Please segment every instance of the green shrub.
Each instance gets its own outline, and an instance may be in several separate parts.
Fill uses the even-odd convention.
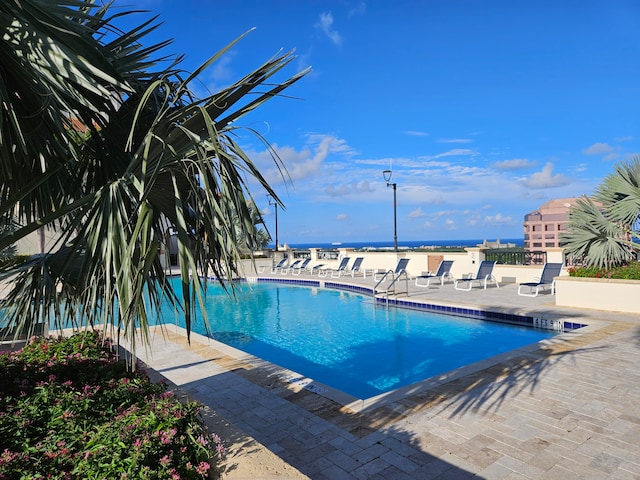
[[[640,262],[633,262],[626,265],[609,269],[610,270],[596,267],[574,267],[568,269],[570,276],[579,277],[604,278],[640,280]]]
[[[109,344],[93,331],[62,339],[32,340],[22,351],[0,355],[0,479],[25,478],[137,478],[152,479],[177,478],[192,479],[209,477],[209,469],[224,451],[219,437],[208,433],[199,416],[199,405],[193,402],[180,403],[164,385],[152,383],[143,372],[128,372],[123,362],[116,361]]]

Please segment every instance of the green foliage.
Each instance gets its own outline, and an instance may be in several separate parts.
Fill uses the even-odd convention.
[[[568,269],[570,276],[579,277],[604,278],[637,280],[640,280],[640,262],[633,262],[628,264],[608,269],[593,266],[585,267],[573,267]]]
[[[194,402],[180,403],[163,385],[151,383],[145,374],[128,371],[123,363],[115,359],[109,343],[94,332],[87,332],[64,339],[32,340],[21,352],[0,354],[0,479],[23,478],[138,478],[152,479],[179,478],[191,479],[208,478],[209,467],[224,452],[219,437],[208,433],[199,416],[199,406]]]
[[[0,236],[0,250],[40,228],[55,231],[60,240],[45,255],[34,257],[3,274],[12,277],[13,288],[3,305],[4,323],[30,333],[36,323],[53,321],[58,327],[73,319],[88,325],[116,325],[136,351],[136,327],[141,329],[143,341],[147,340],[149,317],[158,318],[160,304],[168,302],[184,313],[188,333],[197,307],[204,313],[204,280],[192,272],[208,272],[222,281],[236,273],[243,245],[253,247],[262,241],[255,226],[249,182],[283,204],[241,146],[244,132],[263,141],[284,178],[287,173],[278,156],[259,133],[242,126],[239,120],[301,79],[308,69],[278,81],[277,76],[296,59],[291,51],[280,52],[222,90],[204,98],[197,98],[189,87],[245,35],[230,43],[189,76],[177,69],[181,58],[155,57],[170,41],[144,46],[145,36],[156,28],[155,18],[124,32],[117,22],[138,12],[120,10],[110,15],[110,2],[103,9],[91,0],[25,0],[0,2],[0,14],[5,26],[0,59],[0,152],[0,214],[6,217],[16,211],[20,228],[14,233]],[[177,294],[170,288],[160,257],[161,245],[169,228],[176,230],[182,287]]]
[[[596,190],[593,198],[582,197],[570,211],[568,230],[561,237],[567,255],[580,260],[589,266],[605,269],[625,264],[631,261],[640,247],[634,240],[640,238],[639,224],[640,216],[640,157],[636,156],[632,162],[617,164],[614,173],[606,177]]]

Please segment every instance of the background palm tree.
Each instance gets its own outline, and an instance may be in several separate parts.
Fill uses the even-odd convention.
[[[41,227],[56,230],[59,240],[48,252],[2,274],[13,279],[13,288],[5,303],[4,323],[17,326],[19,331],[31,331],[36,322],[54,319],[57,327],[69,322],[85,325],[115,324],[134,346],[137,326],[146,340],[150,318],[157,316],[160,302],[167,299],[183,310],[189,332],[192,313],[203,301],[203,279],[189,272],[207,272],[224,281],[223,272],[233,272],[239,263],[239,238],[250,239],[256,235],[247,178],[253,179],[277,200],[275,193],[236,141],[237,120],[305,76],[308,69],[279,82],[272,79],[294,59],[292,52],[280,52],[235,83],[206,98],[199,99],[188,89],[191,81],[241,39],[231,43],[189,76],[178,69],[180,58],[154,57],[169,41],[145,47],[140,40],[155,27],[154,18],[129,31],[121,32],[115,22],[129,11],[111,15],[108,6],[97,10],[91,1],[6,0],[0,4],[0,20],[5,33],[0,42],[0,95],[2,114],[0,121],[0,213],[5,219],[15,214],[21,228],[0,238],[0,250]],[[161,242],[170,226],[177,234],[182,291],[175,296],[160,261]],[[274,151],[268,148],[283,173],[287,174]],[[160,59],[166,68],[153,70]]]
[[[606,177],[597,188],[593,198],[584,197],[578,200],[570,212],[568,230],[562,237],[566,254],[583,261],[588,265],[607,268],[627,263],[635,258],[640,246],[637,242],[640,236],[640,157],[636,156],[631,162],[616,165],[613,173]]]

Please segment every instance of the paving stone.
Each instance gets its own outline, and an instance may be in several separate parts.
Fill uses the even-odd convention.
[[[590,328],[556,338],[545,347],[534,347],[500,357],[500,362],[485,361],[476,373],[448,378],[440,386],[394,400],[393,404],[374,404],[364,413],[348,412],[337,403],[305,390],[297,390],[277,377],[273,368],[252,364],[250,358],[235,359],[210,340],[187,344],[178,327],[171,327],[165,337],[154,334],[153,355],[140,354],[144,363],[206,404],[220,416],[312,478],[329,479],[373,478],[460,479],[469,478],[502,479],[640,479],[640,350],[637,345],[638,316],[556,308],[548,299],[532,299],[530,305],[577,318],[585,318]],[[529,308],[512,288],[460,294],[445,288],[429,293],[431,299],[435,293],[458,303],[477,302],[476,307],[503,308],[521,312]],[[412,299],[427,298],[423,292],[411,292]],[[518,306],[509,305],[510,300],[520,302]]]
[[[347,472],[351,472],[362,466],[362,463],[356,459],[352,456],[338,450],[337,450],[327,454],[326,458],[334,464],[338,466],[342,469]]]
[[[368,479],[375,475],[379,474],[383,471],[389,467],[389,464],[380,458],[376,458],[362,465],[353,471],[352,474],[356,479]]]
[[[312,478],[320,480],[352,480],[354,477],[349,473],[343,470],[339,466],[333,465],[322,471],[318,472]]]
[[[380,456],[380,458],[389,464],[406,473],[410,473],[416,470],[419,466],[414,462],[410,459],[399,454],[393,451],[389,451]]]

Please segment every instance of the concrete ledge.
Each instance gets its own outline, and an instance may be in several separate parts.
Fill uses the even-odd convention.
[[[605,279],[601,278],[574,277],[563,276],[556,278],[556,306],[586,308],[609,311],[614,311],[630,313],[640,313],[640,281],[636,280]]]

